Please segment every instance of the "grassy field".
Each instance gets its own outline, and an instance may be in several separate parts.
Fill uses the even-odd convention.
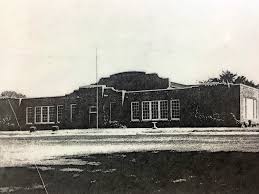
[[[67,130],[61,130],[57,132],[47,131],[38,131],[32,134],[26,131],[0,132],[0,193],[25,194],[45,194],[44,189],[34,164],[36,163],[46,184],[49,194],[73,194],[96,193],[195,193],[255,193],[259,193],[259,134],[258,130],[230,129],[160,129],[156,130],[144,129],[131,129]]]
[[[49,194],[74,194],[97,193],[195,193],[199,194],[204,193],[252,193],[256,194],[259,193],[259,153],[227,152],[193,152],[152,151],[148,152],[119,153],[107,154],[101,154],[78,156],[68,156],[72,159],[79,159],[84,162],[80,164],[52,165],[39,166],[43,178],[46,184]],[[22,167],[18,167],[0,168],[0,193],[29,194],[37,194],[44,193],[40,180],[36,170],[33,166],[26,166]]]

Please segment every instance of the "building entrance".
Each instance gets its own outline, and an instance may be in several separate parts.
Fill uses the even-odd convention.
[[[89,128],[96,128],[97,124],[97,111],[96,106],[90,106],[89,109]]]

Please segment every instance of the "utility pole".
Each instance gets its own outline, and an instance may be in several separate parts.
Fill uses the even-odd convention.
[[[98,129],[98,115],[99,117],[98,112],[98,51],[96,47],[96,129]]]

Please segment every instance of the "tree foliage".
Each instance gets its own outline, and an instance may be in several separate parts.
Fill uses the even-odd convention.
[[[1,93],[1,97],[17,98],[25,98],[26,96],[26,95],[19,93],[18,93],[14,91],[5,91]]]
[[[209,78],[208,80],[200,82],[203,83],[210,83],[214,82],[223,83],[229,83],[240,84],[244,84],[250,86],[259,88],[259,83],[257,86],[254,81],[250,80],[248,80],[245,76],[236,74],[237,73],[233,73],[228,70],[224,71],[223,70],[219,76],[220,77]]]
[[[219,75],[219,79],[221,83],[235,83],[236,77],[237,79],[237,74],[231,72],[227,70],[228,71],[221,71],[223,72]]]

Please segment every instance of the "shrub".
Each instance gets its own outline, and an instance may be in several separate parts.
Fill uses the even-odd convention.
[[[118,121],[108,121],[110,122],[106,122],[104,126],[106,128],[127,128],[126,125],[125,125]]]
[[[209,126],[210,127],[241,127],[242,125],[239,120],[237,120],[235,115],[233,114],[235,113],[226,113],[224,112],[220,114],[221,113],[215,113],[211,115],[209,114],[207,114],[196,112],[194,116],[195,124],[196,126],[201,127]]]
[[[4,130],[2,129],[7,130],[5,129],[9,130],[13,130],[17,129],[17,126],[10,115],[4,115],[6,116],[1,116],[0,119],[0,130]]]

